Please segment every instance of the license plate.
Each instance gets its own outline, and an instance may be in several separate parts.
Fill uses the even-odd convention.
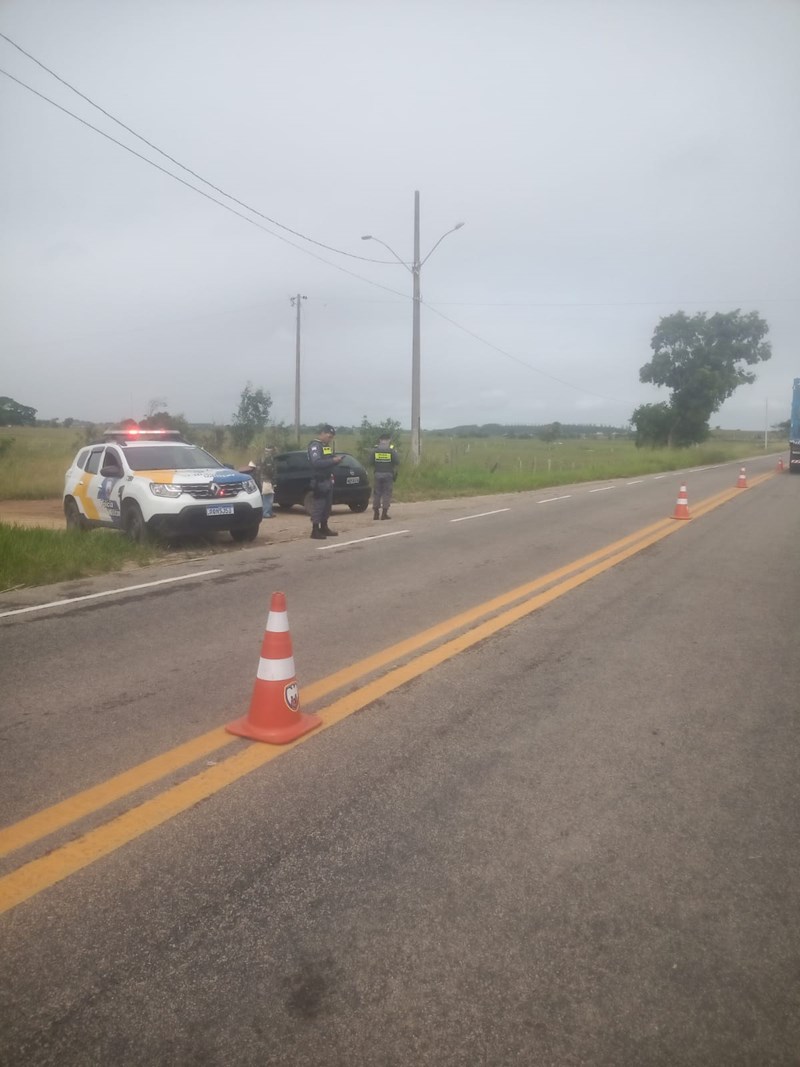
[[[210,505],[206,507],[206,512],[207,516],[228,515],[234,515],[234,509],[233,505]]]
[[[357,476],[353,477],[347,477],[346,484],[358,484],[360,481],[360,477]]]

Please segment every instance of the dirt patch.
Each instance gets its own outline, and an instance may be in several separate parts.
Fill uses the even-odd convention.
[[[66,526],[61,498],[42,500],[0,500],[0,524],[65,530]],[[411,521],[417,516],[430,515],[435,512],[468,511],[471,506],[484,511],[489,506],[499,507],[505,502],[513,499],[513,495],[496,497],[467,497],[410,503],[395,503],[392,508],[392,516],[395,521],[393,528]],[[281,543],[310,537],[310,520],[303,510],[297,507],[289,510],[276,509],[273,518],[262,520],[256,543]],[[352,513],[347,506],[336,506],[331,517],[331,526],[343,534],[353,536],[373,534],[377,531],[373,526],[371,508],[363,513]],[[215,536],[220,546],[232,544],[226,533]],[[381,525],[379,532],[385,532]]]
[[[19,526],[62,530],[66,528],[62,502],[60,498],[43,500],[0,500],[0,523]],[[257,541],[264,542],[283,542],[308,537],[310,532],[310,520],[299,507],[286,511],[276,509],[274,517],[262,520]],[[364,514],[354,514],[347,508],[335,508],[331,520],[332,525],[345,533],[364,525]],[[220,544],[227,539],[227,535],[219,534]]]
[[[44,500],[0,501],[0,522],[11,525],[57,529],[65,529],[65,520],[61,498]]]

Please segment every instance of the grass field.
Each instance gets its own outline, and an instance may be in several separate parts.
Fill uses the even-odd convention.
[[[25,529],[0,523],[0,592],[26,587],[72,580],[120,570],[127,565],[142,566],[161,554],[157,546],[139,546],[116,534],[98,530],[97,535],[88,536],[78,531],[58,531],[42,529]]]
[[[637,450],[631,440],[600,438],[574,439],[550,443],[535,439],[445,437],[438,434],[423,435],[421,464],[414,468],[407,459],[408,438],[397,442],[402,462],[394,496],[400,502],[533,490],[568,483],[636,476],[741,459],[764,450],[764,441],[755,433],[717,434],[704,445],[682,450]],[[0,591],[81,578],[148,563],[160,553],[157,545],[141,547],[116,534],[98,530],[90,535],[27,528],[0,523]],[[86,443],[85,434],[72,428],[0,428],[0,500],[33,500],[61,498],[66,470],[79,447]],[[259,449],[238,450],[222,446],[217,458],[238,468],[259,457]],[[342,433],[336,440],[338,450],[354,452],[357,438]],[[785,443],[776,439],[771,443],[773,452]]]
[[[559,484],[653,473],[741,458],[764,450],[763,434],[733,432],[729,435],[718,434],[701,446],[680,450],[637,450],[631,440],[619,438],[568,439],[562,442],[547,443],[537,439],[481,438],[450,438],[436,434],[422,435],[422,462],[414,469],[407,460],[408,439],[400,439],[401,473],[394,491],[397,501],[407,501],[530,490]],[[0,429],[0,500],[28,500],[60,497],[63,490],[64,474],[77,449],[86,442],[83,434],[76,429],[26,427]],[[258,459],[259,448],[244,450],[224,446],[217,458],[238,468],[244,466],[250,458]],[[342,433],[336,441],[338,450],[353,451],[357,438]],[[774,446],[780,448],[785,442],[774,440]]]

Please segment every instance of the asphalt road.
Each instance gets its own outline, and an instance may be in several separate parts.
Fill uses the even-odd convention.
[[[748,463],[749,489],[734,492],[737,466],[396,510],[392,525],[360,520],[335,541],[267,545],[51,590],[0,596],[3,714],[2,822],[10,826],[133,769],[135,789],[99,806],[74,807],[47,836],[33,834],[0,862],[1,1064],[348,1064],[797,1064],[800,1060],[800,898],[798,693],[800,478],[773,474],[773,460]],[[271,591],[286,591],[302,700],[326,725],[287,751],[222,736],[219,726],[247,710]],[[135,768],[208,734],[216,747],[148,781]],[[681,480],[688,483],[691,522],[670,519]]]

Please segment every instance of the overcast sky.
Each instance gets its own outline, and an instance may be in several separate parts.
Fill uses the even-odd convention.
[[[800,6],[797,0],[483,0],[6,0],[0,6],[0,32],[104,110],[107,116],[0,37],[0,68],[108,135],[103,136],[5,76],[0,76],[1,269],[0,292],[1,393],[37,409],[40,418],[116,419],[143,416],[157,398],[192,421],[230,422],[246,381],[271,392],[274,418],[294,423],[295,314],[288,297],[303,293],[301,420],[347,424],[390,417],[410,426],[412,275],[366,233],[381,239],[404,261],[412,260],[414,190],[420,190],[422,256],[459,221],[421,270],[422,430],[468,423],[627,422],[635,405],[668,397],[638,380],[659,317],[676,312],[756,311],[768,321],[774,357],[712,419],[712,425],[759,430],[788,416],[791,380],[800,374]],[[107,138],[111,137],[180,178],[179,182]],[[113,119],[178,161],[172,163]]]

